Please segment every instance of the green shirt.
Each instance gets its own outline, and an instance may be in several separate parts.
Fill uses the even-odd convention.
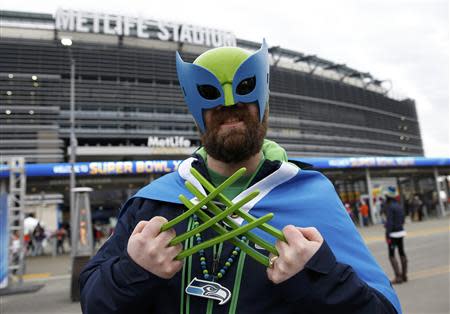
[[[247,188],[258,172],[263,163],[265,159],[263,155],[257,167],[255,172],[252,174],[245,175],[240,178],[231,185],[224,190],[223,193],[227,198],[231,200],[235,198],[239,194]],[[212,184],[216,187],[218,186],[228,178],[228,176],[224,176],[216,172],[208,167],[208,171]]]

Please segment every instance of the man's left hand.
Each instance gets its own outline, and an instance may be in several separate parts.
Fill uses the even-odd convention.
[[[283,230],[286,242],[278,240],[275,246],[280,256],[274,260],[272,255],[269,257],[272,259],[273,263],[272,267],[267,269],[268,278],[274,283],[278,284],[290,278],[303,270],[306,264],[319,249],[323,242],[323,238],[317,229],[313,227],[305,228],[298,228],[292,225],[288,225]]]

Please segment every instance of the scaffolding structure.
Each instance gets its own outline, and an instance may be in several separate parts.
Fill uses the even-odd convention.
[[[9,221],[9,233],[10,237],[9,256],[9,275],[15,274],[18,279],[19,285],[23,283],[23,276],[25,269],[25,265],[24,256],[25,252],[24,243],[24,213],[25,207],[26,187],[25,164],[25,159],[22,157],[11,157],[8,162],[9,168],[9,195],[8,199]],[[17,237],[19,245],[13,246],[13,243],[17,243]]]
[[[25,157],[17,157],[13,156],[8,158],[6,163],[9,173],[9,187],[7,204],[8,216],[7,226],[9,235],[8,248],[8,275],[9,279],[5,288],[0,289],[0,296],[15,294],[35,292],[42,288],[43,284],[34,285],[24,284],[23,278],[25,271],[25,253],[24,230],[24,217],[26,197],[26,184],[25,161]],[[0,189],[2,193],[6,192],[4,181],[0,183]]]

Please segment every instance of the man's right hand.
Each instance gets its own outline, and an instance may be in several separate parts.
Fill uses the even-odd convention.
[[[166,279],[172,278],[183,267],[183,262],[174,259],[182,250],[182,245],[169,246],[169,242],[177,235],[174,229],[170,229],[164,232],[160,232],[162,225],[168,220],[160,216],[156,216],[148,221],[140,221],[136,226],[132,234],[129,239],[127,247],[127,251],[132,260],[143,268],[161,278]]]

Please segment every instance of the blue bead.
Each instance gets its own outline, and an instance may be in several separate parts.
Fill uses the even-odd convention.
[[[234,259],[232,258],[228,258],[228,260],[227,261],[231,263],[235,262],[234,261]]]
[[[221,268],[220,273],[225,274],[226,272],[223,268],[222,270]]]
[[[235,251],[239,252],[241,249],[239,247],[235,247]]]
[[[200,254],[204,254],[204,249],[202,249],[200,250],[199,251]]]
[[[207,264],[206,263],[205,261],[201,261],[201,263],[200,263],[202,266]]]
[[[200,237],[198,237],[196,238],[197,242],[201,242],[202,240],[202,238]]]
[[[209,276],[211,275],[207,274],[204,274],[204,279],[209,279]]]
[[[244,241],[248,240],[247,239],[245,236],[242,236],[241,240]]]
[[[228,266],[223,266],[223,268],[221,269],[227,270],[228,268]]]

